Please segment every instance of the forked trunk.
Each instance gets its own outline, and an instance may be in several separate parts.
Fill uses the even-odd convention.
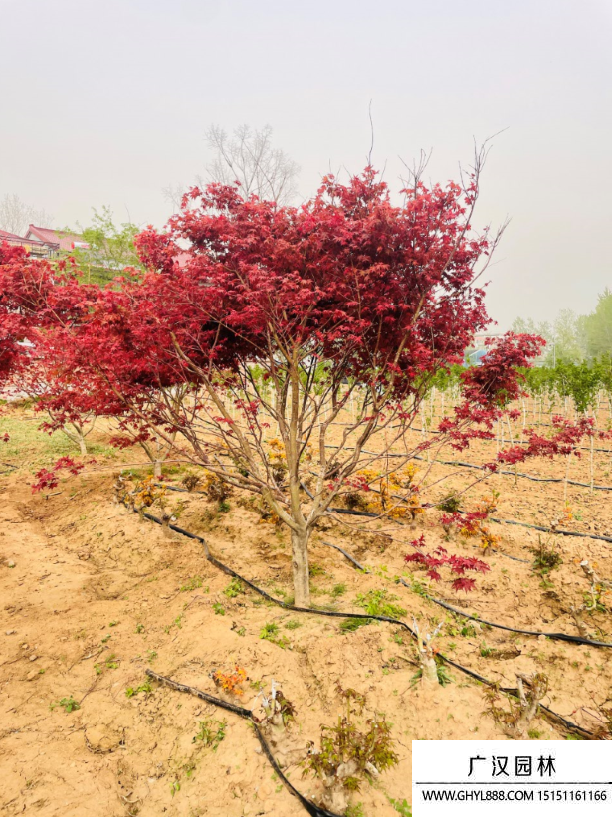
[[[86,456],[88,452],[86,443],[85,436],[79,428],[71,425],[73,431],[69,431],[65,428],[63,429],[64,433],[68,438],[72,442],[79,446],[81,456]]]
[[[295,605],[299,607],[310,607],[309,581],[309,572],[307,547],[309,536],[309,531],[296,531],[292,530],[291,536],[292,542],[292,563],[295,599]]]

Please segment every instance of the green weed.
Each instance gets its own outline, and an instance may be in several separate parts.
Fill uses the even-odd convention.
[[[403,817],[412,817],[411,808],[405,798],[401,801],[392,798],[388,798],[390,803],[399,814]]]
[[[147,695],[152,692],[152,688],[151,683],[147,680],[135,688],[133,687],[127,687],[125,691],[126,698],[130,698],[140,693],[144,693]]]
[[[215,752],[219,745],[226,735],[225,731],[227,726],[226,721],[218,721],[214,722],[210,720],[199,721],[199,730],[191,741],[196,744],[199,740],[205,747],[211,747]]]
[[[61,699],[57,702],[50,705],[51,712],[58,707],[63,707],[66,713],[71,713],[81,708],[79,703],[71,696],[69,697],[65,697]]]
[[[229,585],[225,588],[223,592],[225,596],[231,599],[245,593],[244,585],[237,577],[233,577]]]
[[[196,589],[201,588],[203,584],[201,577],[197,576],[187,580],[184,584],[180,586],[179,591],[184,592],[192,591]],[[206,588],[204,592],[208,592],[208,588]]]
[[[290,644],[286,637],[280,635],[278,625],[274,623],[265,624],[260,632],[260,639],[267,640],[284,649]]]
[[[366,626],[370,624],[370,620],[365,618],[348,618],[341,622],[339,626],[341,633],[345,634],[350,632],[354,632],[362,626]]]
[[[383,589],[381,590],[371,590],[364,594],[358,594],[355,601],[356,605],[363,608],[369,615],[386,617],[391,618],[401,618],[407,614],[407,610],[393,603],[398,597]]]

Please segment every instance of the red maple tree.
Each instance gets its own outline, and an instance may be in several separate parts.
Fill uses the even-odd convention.
[[[382,473],[395,473],[428,447],[450,443],[466,447],[472,439],[490,437],[493,424],[520,392],[518,369],[539,353],[542,340],[527,335],[507,335],[484,360],[483,366],[464,375],[463,400],[435,440],[415,443],[410,428],[437,372],[461,361],[475,333],[489,324],[478,279],[498,239],[474,232],[470,223],[479,193],[480,160],[465,184],[427,187],[416,178],[399,205],[392,202],[387,187],[370,167],[344,185],[332,176],[325,177],[316,197],[299,207],[280,206],[253,196],[244,199],[236,186],[212,184],[206,190],[192,189],[164,232],[146,229],[137,240],[146,271],[102,290],[82,284],[70,269],[60,277],[46,265],[39,268],[39,289],[24,291],[32,262],[20,259],[24,275],[11,279],[11,264],[0,266],[0,284],[8,284],[8,296],[0,304],[0,322],[10,334],[38,331],[66,346],[65,391],[53,397],[58,410],[64,398],[66,411],[75,387],[96,401],[98,413],[113,414],[134,437],[161,439],[177,457],[203,466],[232,485],[257,494],[291,531],[295,604],[309,606],[308,543],[314,527],[361,469],[375,467]],[[24,326],[11,330],[14,312],[18,312]],[[177,263],[187,244],[189,261]]]

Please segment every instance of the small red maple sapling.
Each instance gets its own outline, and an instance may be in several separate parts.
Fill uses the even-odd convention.
[[[475,588],[475,579],[465,576],[467,571],[475,571],[483,574],[490,570],[489,564],[474,557],[467,557],[451,554],[442,546],[438,546],[430,553],[426,553],[421,550],[425,545],[424,534],[417,539],[412,540],[410,544],[416,549],[415,553],[407,554],[404,559],[408,563],[416,563],[426,569],[426,575],[436,582],[442,580],[440,569],[448,567],[451,575],[459,576],[451,582],[454,590],[467,592]]]
[[[76,463],[69,457],[63,457],[56,461],[56,462],[51,470],[44,468],[40,470],[35,474],[37,481],[32,484],[32,490],[36,492],[55,488],[59,483],[59,472],[65,470],[73,475],[77,475],[84,469],[85,465]]]

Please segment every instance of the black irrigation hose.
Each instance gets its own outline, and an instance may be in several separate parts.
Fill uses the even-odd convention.
[[[553,533],[565,536],[587,538],[608,542],[612,544],[612,536],[609,536],[552,528],[514,520],[503,519],[491,516],[487,518],[499,524],[507,524],[521,526],[545,532]],[[329,511],[335,513],[381,518],[381,514],[354,510],[335,508],[329,508]],[[526,561],[494,549],[493,552],[497,552],[517,561],[526,562]],[[313,498],[312,494],[303,486],[302,486],[310,498]],[[424,507],[437,507],[434,505],[425,505]],[[459,510],[458,513],[466,513]]]
[[[544,532],[554,533],[564,536],[588,538],[612,543],[612,536],[601,535],[561,529],[553,529],[549,527],[537,525],[516,520],[503,519],[490,516],[490,520],[500,524],[507,524],[520,526],[529,528]],[[329,508],[330,512],[341,514],[364,516],[372,518],[379,518],[381,514],[370,512],[338,508]],[[203,494],[203,492],[193,491],[169,485],[165,483],[155,483],[156,486],[165,488],[171,491],[179,492]],[[302,482],[301,487],[310,498],[314,500],[314,496]],[[525,561],[509,555],[510,554],[501,554],[517,561]],[[461,463],[454,463],[468,467],[473,467],[478,468],[480,467]],[[578,484],[585,485],[580,483],[572,483],[570,480],[570,484]],[[530,479],[538,479],[533,477],[526,477]],[[561,480],[551,480],[554,481],[563,481]]]
[[[533,636],[544,636],[552,640],[559,640],[581,645],[612,648],[612,643],[601,642],[561,633],[551,633],[518,629],[488,621],[480,617],[466,613],[456,608],[441,600],[424,593],[426,598],[439,605],[461,616],[489,626],[511,632]],[[410,585],[401,578],[399,582],[411,590]]]
[[[489,516],[488,519],[499,524],[507,524],[521,526],[544,532],[557,534],[565,536],[587,538],[604,541],[612,543],[612,537],[603,535],[580,532],[541,526],[516,520],[510,520]],[[507,555],[509,554],[502,554],[519,561],[526,561]],[[465,514],[468,512],[462,511],[456,511],[460,514]],[[423,507],[438,507],[436,506],[428,505]]]
[[[412,638],[417,639],[417,635],[405,622],[389,617],[355,613],[344,613],[297,607],[274,597],[213,557],[204,538],[169,523],[169,528],[190,538],[199,541],[203,546],[207,560],[227,574],[237,578],[261,596],[284,609],[316,615],[340,618],[377,620],[397,625],[409,632]],[[568,729],[588,739],[597,739],[595,734],[540,705],[550,718],[563,725]],[[486,685],[492,687],[497,685],[484,677],[448,658],[439,652],[438,658],[456,669]],[[161,525],[163,521],[149,512],[143,512],[144,517]],[[500,688],[501,691],[517,697],[517,689]],[[139,512],[132,507],[134,514]]]
[[[332,508],[330,507],[327,511],[338,514],[353,515],[363,516],[373,518],[380,518],[382,514],[373,512],[359,511],[350,509]]]
[[[540,526],[516,520],[510,520],[493,517],[489,517],[490,520],[500,524],[507,524],[521,526],[544,532],[554,533],[565,536],[588,538],[612,543],[612,537],[595,534],[589,534],[581,532],[558,529],[553,530],[551,527]],[[340,514],[363,516],[373,518],[378,518],[382,515],[371,512],[337,508],[329,508],[329,512]],[[528,560],[521,559],[499,550],[492,548],[493,552],[515,561],[528,564]],[[183,492],[190,492],[185,489],[167,485],[163,483],[155,483],[160,487],[165,487],[172,491]],[[302,482],[301,487],[311,499],[315,498]],[[351,558],[343,551],[342,551],[347,558]],[[194,491],[193,493],[203,493]]]
[[[398,625],[409,631],[411,635],[415,635],[410,627],[403,622],[389,617],[355,613],[344,613],[299,607],[288,603],[274,597],[226,565],[219,561],[211,554],[205,539],[198,535],[181,528],[173,524],[168,524],[169,528],[174,531],[200,542],[204,548],[206,557],[209,562],[226,574],[238,579],[261,596],[285,609],[300,612],[340,618],[357,618],[371,620],[373,619]],[[143,517],[161,525],[163,521],[154,515],[143,511]],[[138,513],[137,509],[132,509],[134,513]]]
[[[252,711],[229,703],[208,694],[196,688],[183,684],[161,675],[148,668],[146,668],[146,675],[160,683],[173,689],[193,695],[211,704],[229,711],[250,722],[254,728],[262,749],[275,771],[291,794],[297,798],[308,813],[313,817],[339,817],[341,816],[321,808],[305,797],[296,789],[285,775],[277,762],[265,737]]]
[[[366,567],[360,564],[355,558],[342,548],[335,544],[328,542],[322,542],[322,544],[335,549],[341,553],[349,561],[358,569],[364,573],[369,574],[371,571]]]
[[[508,524],[521,526],[545,532],[548,532],[565,536],[588,538],[612,543],[612,537],[603,535],[586,533],[561,529],[553,529],[549,527],[541,526],[515,520],[502,519],[494,517],[489,517],[490,520],[501,524]]]
[[[333,513],[348,514],[363,516],[374,516],[379,518],[381,514],[373,514],[366,512],[333,508],[328,511]],[[511,555],[495,548],[491,548],[492,552],[500,555],[512,560],[526,564],[530,564],[529,560],[525,560]],[[395,524],[402,525],[399,521],[395,519],[391,519]],[[494,520],[498,522],[502,520]],[[401,541],[400,539],[395,541]]]
[[[345,514],[380,518],[382,514],[354,510],[335,508],[329,508],[328,511],[332,513]],[[510,559],[524,563],[529,563],[528,560],[524,560],[493,548],[492,547],[491,551],[497,553]],[[526,523],[514,522],[511,520],[505,520],[489,517],[492,520],[500,523],[507,522],[510,524],[526,525],[529,527],[535,527]],[[301,487],[312,500],[313,496],[302,482]],[[568,535],[589,536],[585,534],[578,533],[574,534],[571,532],[563,531],[564,535]],[[612,542],[612,538],[594,536],[593,538],[601,538]],[[537,528],[546,531],[551,530],[547,528]],[[425,505],[421,507],[437,507],[430,505]],[[395,524],[401,524],[399,521],[394,519]],[[395,498],[401,499],[399,496]],[[458,513],[465,513],[460,511]]]
[[[491,475],[496,474],[524,478],[534,482],[551,483],[565,483],[565,478],[545,478],[532,476],[521,472],[517,472],[502,470],[491,471]],[[484,466],[458,461],[448,461],[436,459],[431,461],[424,457],[413,454],[408,458],[426,462],[468,468],[479,470],[487,470]],[[407,459],[409,455],[396,453],[379,453],[362,450],[362,453],[381,459],[384,458],[396,458]],[[567,484],[591,489],[590,483],[583,483],[571,480],[567,480]],[[604,486],[592,485],[593,490],[612,491],[612,486]],[[337,449],[338,446],[326,445],[325,448],[330,448]],[[346,450],[352,450],[353,447],[347,447]]]
[[[519,472],[501,470],[491,471],[491,474],[497,474],[506,475],[524,478],[535,482],[554,483],[565,483],[565,479],[561,478],[546,478],[533,476]],[[442,464],[481,470],[488,470],[483,466],[479,466],[474,464],[457,461],[434,460],[434,463]],[[583,483],[571,480],[567,480],[568,484],[581,487],[591,488],[591,484]],[[592,485],[593,490],[612,491],[612,486],[604,486]],[[428,461],[424,458],[413,454],[413,458],[422,461]],[[402,457],[403,455],[388,455]]]
[[[503,519],[491,516],[487,519],[500,524],[507,524],[521,526],[534,529],[539,531],[553,533],[565,536],[574,537],[588,538],[612,543],[612,537],[603,535],[557,529],[514,520]],[[329,511],[335,513],[381,518],[381,514],[354,510],[335,508],[329,508]],[[510,555],[494,549],[493,552],[499,553],[513,560],[527,563],[527,561]],[[467,513],[460,511],[458,513]]]
[[[439,430],[425,429],[421,427],[408,426],[406,430],[416,433],[437,435],[443,433]],[[593,448],[593,452],[612,454],[612,449],[598,448]],[[519,440],[507,441],[514,445],[529,445],[529,441]],[[591,448],[586,446],[580,446],[575,450],[590,452]],[[353,424],[337,423],[330,423],[334,425],[348,426]],[[390,429],[400,428],[403,427],[399,425],[389,426]],[[555,427],[550,424],[535,424],[548,427]],[[434,415],[442,418],[441,415]]]
[[[612,643],[601,642],[561,633],[552,633],[519,629],[514,628],[485,620],[479,617],[466,613],[461,610],[454,607],[449,604],[424,592],[424,597],[433,602],[465,618],[496,628],[511,632],[533,636],[544,636],[553,640],[559,640],[581,645],[612,648]],[[328,546],[334,548],[344,555],[356,568],[368,573],[369,571],[350,555],[337,545],[327,542],[322,543]],[[411,585],[402,578],[399,578],[399,583],[412,591]]]
[[[368,512],[335,508],[328,508],[329,512],[343,514],[347,514],[372,517],[378,518],[382,515]],[[492,551],[512,560],[528,564],[529,562],[496,549],[492,548]],[[313,496],[302,482],[301,487],[311,499],[315,499]],[[345,552],[342,549],[341,551],[347,558],[351,559],[351,557]],[[397,524],[401,524],[399,521],[394,519],[393,521]]]
[[[522,559],[509,554],[503,551],[494,548],[490,548],[491,552],[505,557],[514,561],[519,562],[525,564],[531,564],[531,560]]]
[[[333,513],[362,516],[373,518],[378,518],[382,515],[375,513],[355,510],[336,508],[328,508],[329,512]],[[560,530],[555,532],[568,536],[576,536],[592,538],[612,542],[612,537],[608,537]],[[551,532],[550,528],[532,525],[512,520],[504,520],[492,517],[488,517],[494,522],[520,525],[533,528],[544,531]],[[172,491],[191,493],[187,489],[171,486],[164,483],[154,483],[159,487],[165,487]],[[526,563],[530,562],[492,548],[492,551],[515,561]],[[302,482],[301,487],[310,498],[315,498]],[[193,491],[192,493],[203,493]],[[189,535],[186,531],[184,535]]]
[[[194,490],[190,491],[188,489],[170,485],[164,482],[157,482],[153,484],[157,487],[162,487],[168,490],[176,492],[182,492],[194,494],[200,494],[205,495],[205,492],[199,491]]]
[[[434,430],[412,427],[412,426],[408,429],[416,433],[438,434],[443,433],[438,430]],[[592,448],[593,452],[612,454],[612,449],[598,448]],[[521,440],[512,440],[507,442],[509,442],[513,445],[529,445],[529,441]],[[591,448],[587,446],[580,446],[575,450],[590,452]]]

